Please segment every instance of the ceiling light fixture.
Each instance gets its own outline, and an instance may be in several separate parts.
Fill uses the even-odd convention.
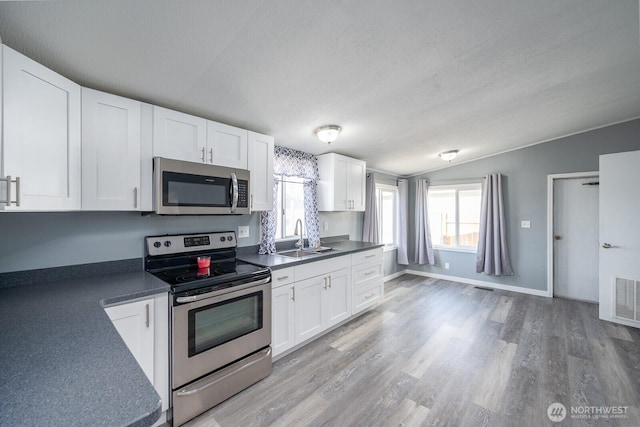
[[[443,152],[438,155],[445,161],[451,162],[454,158],[455,159],[459,151],[460,150],[452,150],[444,152]]]
[[[337,139],[338,136],[341,131],[341,127],[336,125],[327,125],[317,128],[315,131],[315,133],[319,139],[323,142],[330,144]]]

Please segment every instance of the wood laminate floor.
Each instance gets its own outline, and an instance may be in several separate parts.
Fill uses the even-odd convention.
[[[376,308],[295,352],[275,362],[272,375],[188,423],[189,427],[213,426],[232,427],[259,426],[415,426],[421,425],[474,426],[535,426],[558,425],[640,426],[640,330],[598,320],[598,305],[498,291],[481,290],[469,285],[409,275],[385,283],[385,301]],[[561,402],[568,412],[563,422],[553,424],[547,414],[549,404]],[[623,418],[586,417],[585,411],[611,411],[610,406],[626,407]],[[580,412],[581,418],[572,418],[571,407]]]

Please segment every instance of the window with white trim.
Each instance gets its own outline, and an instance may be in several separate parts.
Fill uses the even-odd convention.
[[[479,229],[481,202],[481,192],[482,188],[480,183],[469,184],[430,186],[428,190],[427,202],[432,244],[434,248],[475,252],[477,248]]]
[[[294,238],[300,236],[295,236],[294,232],[297,219],[301,219],[303,226],[303,233],[306,237],[307,232],[304,228],[305,223],[304,196],[304,178],[279,175],[278,177],[277,204],[278,210],[276,236],[277,240]]]
[[[397,247],[398,202],[398,190],[397,186],[381,184],[376,184],[376,194],[380,243],[384,243],[388,248]]]

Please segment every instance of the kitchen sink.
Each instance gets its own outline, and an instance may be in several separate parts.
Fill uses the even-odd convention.
[[[314,257],[335,251],[337,250],[329,247],[324,247],[320,246],[320,247],[309,249],[305,249],[303,250],[299,249],[287,250],[275,253],[274,255],[278,255],[286,257],[301,259],[303,258]]]

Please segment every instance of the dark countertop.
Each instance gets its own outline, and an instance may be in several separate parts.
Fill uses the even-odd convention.
[[[115,274],[86,279],[69,280],[39,285],[21,286],[0,290],[0,397],[0,425],[19,426],[23,425],[108,426],[151,426],[161,415],[160,398],[119,335],[104,310],[103,306],[169,291],[168,285],[150,274],[140,271],[131,273]]]
[[[376,244],[368,242],[345,240],[339,240],[341,241],[327,242],[321,245],[332,248],[336,250],[317,256],[312,256],[308,258],[299,259],[282,256],[274,255],[244,254],[239,254],[238,258],[244,261],[271,268],[273,270],[294,266],[329,258],[372,249],[385,246],[382,244]]]

